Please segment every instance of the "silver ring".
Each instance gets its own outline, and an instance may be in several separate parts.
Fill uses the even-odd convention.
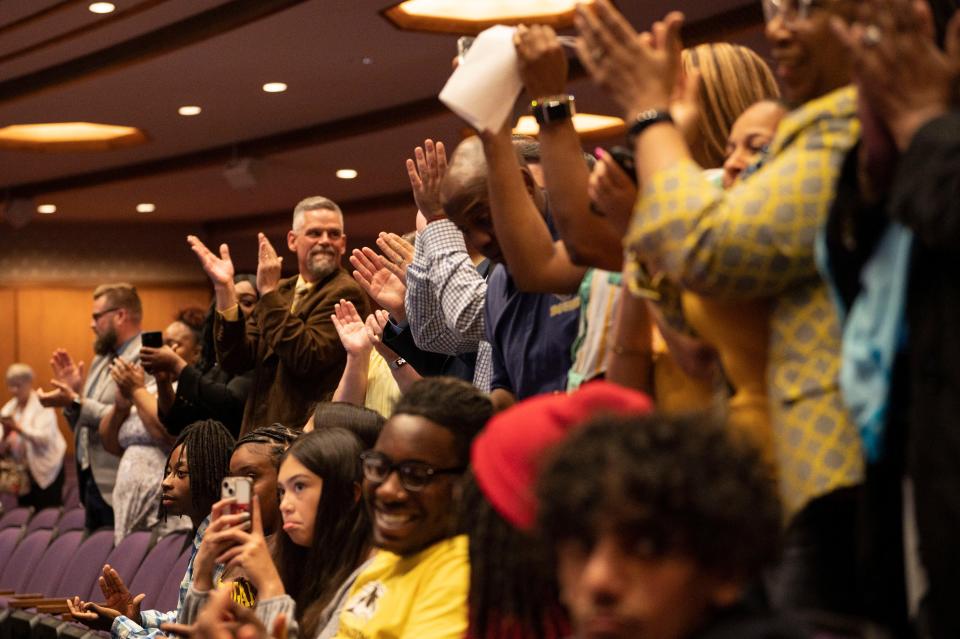
[[[865,29],[861,39],[863,45],[867,47],[874,47],[878,45],[882,38],[882,33],[878,26],[874,24],[870,24]]]

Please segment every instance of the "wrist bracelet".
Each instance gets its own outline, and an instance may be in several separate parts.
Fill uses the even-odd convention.
[[[634,121],[629,127],[627,133],[627,140],[632,146],[639,135],[649,127],[662,122],[666,122],[673,123],[673,119],[668,110],[662,110],[653,108],[642,111],[635,117]]]

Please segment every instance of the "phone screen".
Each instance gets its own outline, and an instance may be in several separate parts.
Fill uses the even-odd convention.
[[[159,348],[163,346],[163,339],[162,332],[158,331],[153,331],[151,332],[143,332],[141,338],[143,347]]]

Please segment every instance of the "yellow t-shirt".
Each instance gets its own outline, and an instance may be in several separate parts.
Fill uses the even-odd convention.
[[[360,574],[351,589],[340,616],[337,639],[390,639],[404,637],[420,639],[461,639],[466,633],[468,618],[467,604],[469,581],[468,539],[465,534],[440,541],[414,555],[403,557],[381,550],[366,570]]]

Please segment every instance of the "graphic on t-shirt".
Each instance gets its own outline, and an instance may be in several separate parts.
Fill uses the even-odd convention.
[[[347,603],[345,611],[363,620],[369,620],[374,616],[379,600],[386,594],[386,589],[381,582],[375,581],[366,585],[357,592]]]

